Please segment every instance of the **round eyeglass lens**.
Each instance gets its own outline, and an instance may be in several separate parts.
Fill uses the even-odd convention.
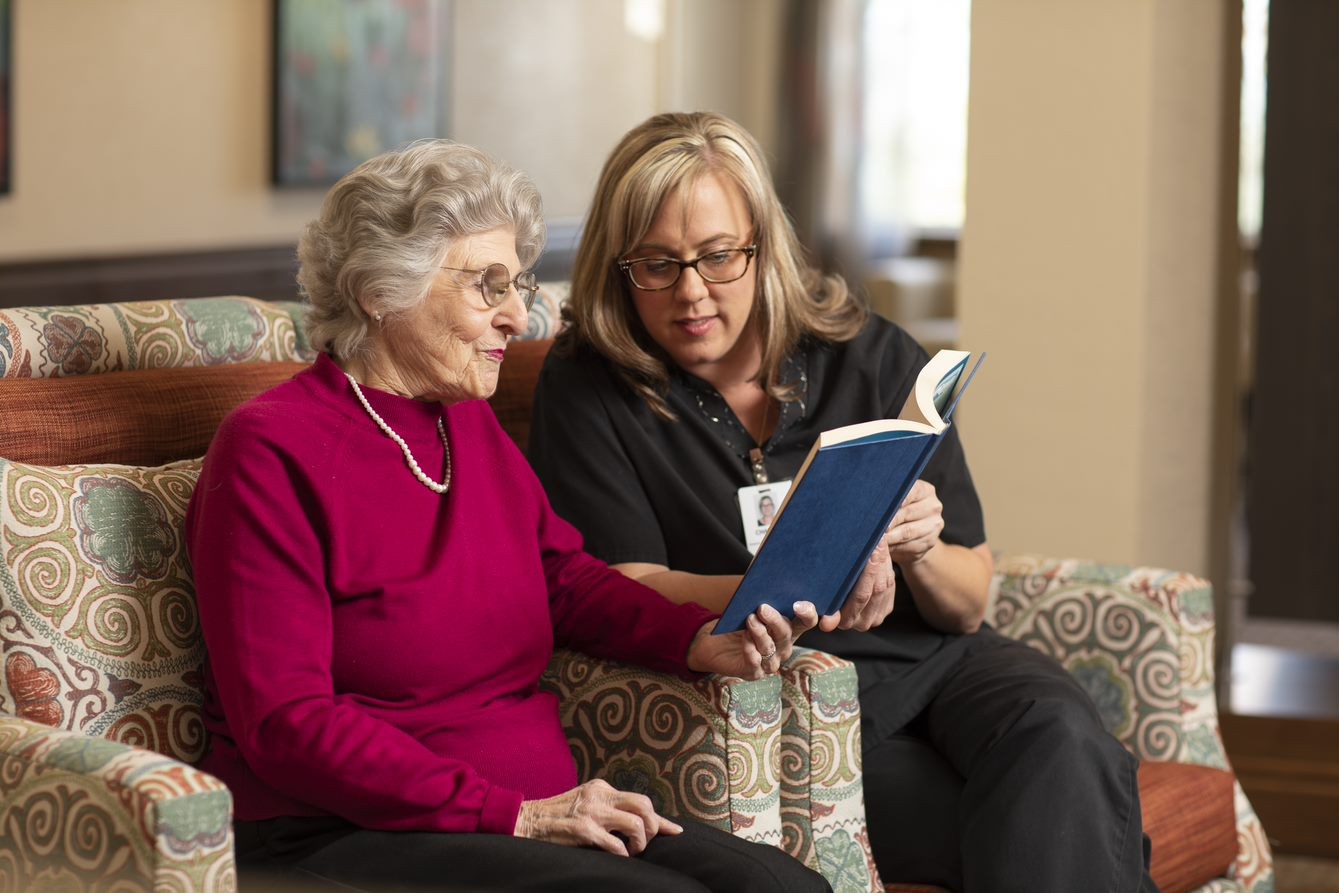
[[[510,273],[506,266],[500,263],[494,263],[485,268],[482,275],[481,286],[485,300],[491,307],[499,304],[505,299],[507,291],[511,284],[511,278]]]

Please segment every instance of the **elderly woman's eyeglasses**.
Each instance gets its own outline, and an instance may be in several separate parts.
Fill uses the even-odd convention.
[[[748,269],[751,258],[757,253],[757,244],[709,252],[690,261],[686,261],[668,257],[653,257],[618,261],[617,265],[640,290],[653,291],[668,289],[677,283],[683,269],[692,267],[705,282],[716,284],[728,283],[742,278]]]
[[[481,277],[476,284],[487,306],[491,308],[499,306],[505,299],[509,288],[514,287],[521,298],[527,311],[532,308],[539,288],[536,275],[531,271],[523,271],[512,278],[509,269],[502,263],[494,263],[481,270],[475,269],[444,267],[440,269],[477,274]]]

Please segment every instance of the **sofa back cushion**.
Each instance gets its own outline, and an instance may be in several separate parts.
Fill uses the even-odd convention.
[[[211,366],[245,362],[310,361],[313,357],[298,321],[302,306],[294,302],[270,302],[239,296],[177,300],[163,300],[70,306],[13,308],[0,311],[0,378],[53,378],[113,371]]]
[[[0,427],[0,456],[13,460],[45,465],[112,462],[148,466],[203,455],[223,417],[237,405],[293,376],[306,365],[299,362],[266,362],[207,367],[159,369],[38,380],[0,379],[0,405],[4,406],[5,424]]]
[[[189,563],[181,531],[185,510],[201,468],[198,458],[150,468],[110,465],[40,466],[0,459],[0,629],[3,633],[0,673],[0,711],[56,727],[141,746],[188,762],[199,760],[206,745],[201,717],[203,648]]]

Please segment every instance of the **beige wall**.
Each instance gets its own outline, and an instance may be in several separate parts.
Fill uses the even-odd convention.
[[[269,185],[271,0],[124,0],[114,3],[79,0],[44,0],[16,5],[14,13],[14,188],[0,199],[0,261],[290,243],[318,208],[321,190],[278,190]],[[755,0],[721,6],[712,0],[668,0],[665,37],[651,44],[624,28],[624,0],[454,0],[452,136],[484,148],[531,172],[543,191],[550,220],[582,216],[604,155],[622,132],[654,111],[674,107],[716,107],[767,133],[772,121],[766,67],[774,64],[775,4]],[[730,35],[746,37],[731,53]]]
[[[992,354],[963,417],[994,546],[1206,569],[1214,249],[1219,164],[1215,120],[1224,8],[1222,0],[978,0],[974,2],[968,208],[959,285],[963,344]],[[318,206],[320,190],[279,191],[269,185],[270,0],[216,2],[43,0],[15,8],[15,192],[0,199],[0,261],[292,242]],[[551,219],[580,217],[604,155],[623,129],[660,108],[715,108],[738,118],[774,146],[780,10],[772,0],[666,0],[664,38],[654,45],[626,32],[623,0],[455,0],[453,132],[533,172],[544,193]]]
[[[1084,0],[976,0],[973,5],[967,213],[959,278],[962,343],[992,353],[967,413],[974,470],[988,514],[992,546],[1155,565],[1207,573],[1209,558],[1209,499],[1220,165],[1218,113],[1226,4],[1218,0]]]

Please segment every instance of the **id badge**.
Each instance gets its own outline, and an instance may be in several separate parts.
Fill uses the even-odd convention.
[[[793,481],[786,480],[738,488],[737,492],[745,544],[751,554],[755,554],[776,514],[780,509]]]

